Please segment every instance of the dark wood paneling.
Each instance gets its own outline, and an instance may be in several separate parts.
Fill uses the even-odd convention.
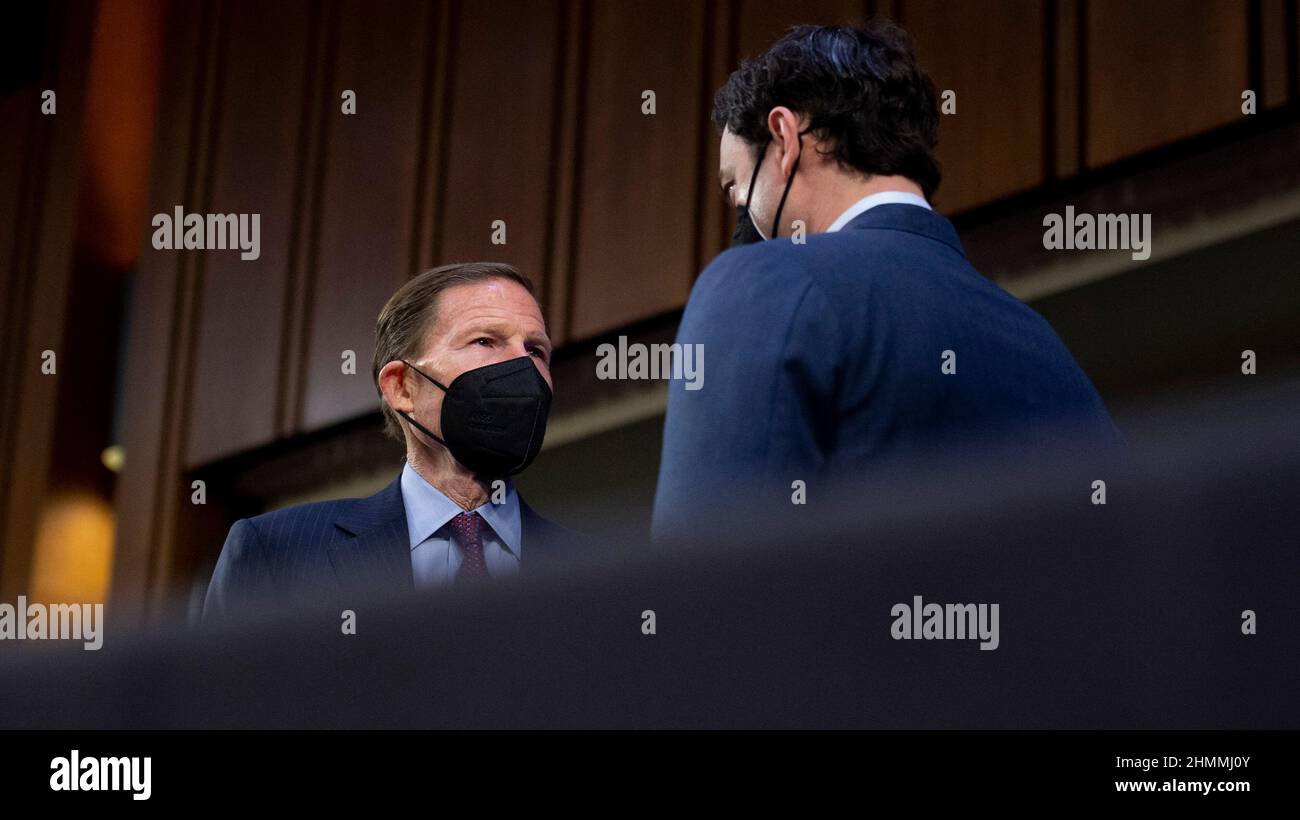
[[[0,214],[9,235],[0,241],[0,297],[0,342],[5,353],[0,368],[0,457],[4,462],[0,479],[0,596],[7,600],[26,591],[42,508],[50,490],[51,461],[58,434],[56,410],[60,382],[74,367],[62,345],[65,329],[63,310],[67,300],[74,255],[81,145],[93,5],[88,2],[69,2],[20,24],[17,14],[11,24],[30,25],[27,36],[45,38],[44,51],[34,84],[25,84],[0,103],[4,134],[0,146],[6,158],[0,168],[5,193],[0,200]],[[44,88],[57,92],[58,114],[42,115],[39,109]],[[42,350],[54,350],[59,357],[56,376],[41,372]]]
[[[582,174],[576,203],[578,226],[573,254],[573,314],[569,318],[572,337],[582,338],[683,305],[688,294],[695,266],[694,236],[702,228],[696,214],[701,128],[699,97],[700,77],[705,68],[705,6],[676,0],[639,7],[636,15],[617,3],[592,3],[589,63],[584,77],[585,115],[580,117]],[[642,115],[642,92],[655,91],[657,114]]]
[[[28,398],[24,388],[34,383],[32,373],[39,373],[40,351],[29,348],[31,310],[37,279],[31,272],[34,240],[42,227],[36,206],[45,193],[50,135],[58,119],[39,114],[43,83],[24,86],[0,99],[0,121],[7,125],[0,129],[0,219],[6,227],[0,234],[0,344],[7,353],[0,360],[0,452],[5,467],[0,472],[0,592],[6,597],[25,591],[45,478],[44,459],[26,466],[38,468],[38,476],[19,472],[16,457],[23,440],[19,433],[25,419],[30,422]],[[48,413],[53,405],[47,401],[43,410]]]
[[[557,347],[567,342],[572,311],[572,296],[574,251],[578,243],[576,194],[582,179],[582,164],[579,160],[585,106],[584,80],[590,59],[591,0],[562,0],[558,3],[562,14],[559,43],[560,58],[555,75],[558,82],[554,93],[559,107],[558,115],[553,124],[553,138],[555,142],[553,211],[547,260],[549,274],[544,293],[546,316],[550,337]]]
[[[443,187],[436,262],[495,260],[513,263],[534,281],[541,296],[547,292],[547,244],[553,216],[554,176],[558,171],[555,121],[561,101],[555,85],[562,44],[560,26],[565,7],[555,3],[457,3],[451,37],[455,55],[451,74],[452,98],[445,122],[448,149],[444,172],[431,183]],[[506,222],[507,243],[501,246],[491,242],[494,220]]]
[[[915,41],[921,65],[931,77],[939,94],[948,88],[956,93],[956,115],[940,115],[938,157],[944,173],[935,206],[951,214],[1038,185],[1044,180],[1044,57],[1045,37],[1044,4],[1025,0],[990,3],[979,0],[906,0],[901,21]]]
[[[455,41],[456,30],[461,13],[461,0],[445,0],[426,16],[424,63],[418,85],[421,90],[418,131],[420,135],[415,184],[415,197],[411,254],[407,272],[408,276],[432,266],[437,258],[435,247],[442,244],[443,213],[447,206],[443,181],[449,161],[450,133],[450,116],[457,49]]]
[[[860,24],[864,21],[866,5],[861,0],[807,0],[735,0],[739,12],[736,18],[738,51],[733,60],[733,68],[743,59],[757,57],[792,26],[801,24],[822,25]]]
[[[299,140],[310,31],[308,2],[264,4],[244,0],[231,4],[230,47],[222,57],[222,110],[218,140],[213,147],[215,166],[211,204],[215,213],[260,214],[260,258],[244,261],[237,251],[208,251],[200,309],[186,464],[191,467],[251,447],[270,442],[275,434],[275,402],[285,358],[281,336],[292,233],[298,216],[293,209],[296,164],[292,161]]]
[[[1288,88],[1286,0],[1259,0],[1260,6],[1259,44],[1261,53],[1259,57],[1263,74],[1263,89],[1256,89],[1259,96],[1260,110],[1275,108],[1285,104],[1287,100]]]
[[[1054,127],[1051,143],[1055,148],[1053,171],[1056,178],[1067,178],[1079,170],[1080,147],[1079,100],[1081,80],[1079,40],[1080,0],[1058,0],[1055,5],[1054,42],[1050,59],[1054,60],[1054,86],[1048,102],[1053,108],[1048,114]]]
[[[1247,30],[1248,3],[1217,0],[1149,0],[1137,3],[1126,0],[1087,0],[1088,86],[1087,158],[1089,167],[1096,167],[1242,119],[1240,94],[1248,87]]]
[[[716,183],[716,176],[719,165],[720,135],[711,122],[714,94],[737,66],[735,54],[738,50],[736,23],[741,0],[722,0],[712,5],[706,23],[705,39],[710,43],[707,68],[700,79],[699,116],[708,124],[700,132],[701,145],[698,172],[697,214],[700,223],[693,274],[697,276],[712,260],[728,246],[735,226],[735,211],[722,197]]]
[[[139,263],[133,279],[129,309],[125,372],[122,383],[121,440],[126,456],[115,499],[116,526],[112,592],[116,618],[126,623],[144,614],[148,594],[162,594],[171,579],[176,520],[181,503],[189,503],[189,488],[180,465],[188,393],[186,387],[194,326],[192,304],[197,254],[153,249],[150,230],[145,232]],[[210,122],[221,14],[214,3],[203,3],[186,12],[173,4],[168,19],[165,53],[159,88],[158,121],[149,205],[151,215],[183,203],[196,210],[202,208],[203,158]]]
[[[0,305],[0,341],[11,345],[21,332],[24,316],[22,292],[30,278],[21,275],[24,269],[20,260],[24,254],[22,234],[26,232],[30,196],[26,193],[33,187],[31,177],[37,166],[35,154],[37,136],[34,132],[40,106],[39,89],[29,86],[0,98],[0,121],[8,126],[0,129],[0,222],[6,229],[0,232]],[[13,356],[0,357],[0,384],[8,396],[15,363]],[[0,437],[9,415],[0,407]]]
[[[319,233],[310,296],[304,375],[306,380],[301,425],[305,432],[378,408],[369,366],[376,316],[391,294],[408,276],[412,253],[415,188],[422,138],[420,130],[421,94],[433,92],[419,87],[426,61],[428,18],[437,8],[418,2],[371,4],[349,1],[341,4],[330,92],[332,106],[326,108],[326,172],[320,194]],[[357,93],[357,113],[347,117],[340,112],[340,93],[347,88]],[[346,349],[357,353],[356,374],[343,374],[341,356]]]

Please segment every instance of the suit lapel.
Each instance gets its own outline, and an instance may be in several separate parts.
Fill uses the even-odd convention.
[[[520,495],[519,500],[521,524],[521,539],[523,551],[521,559],[521,567],[532,558],[535,550],[539,553],[546,553],[545,539],[540,531],[540,516],[532,510]]]
[[[520,498],[521,528],[521,538],[523,546],[522,567],[550,562],[561,558],[569,546],[567,542],[569,533],[535,511]]]
[[[372,585],[378,588],[414,589],[409,538],[399,477],[375,495],[353,502],[333,521],[339,531],[327,546],[327,551],[336,576],[343,587]],[[557,527],[538,514],[520,498],[522,556],[523,566],[542,564],[555,559],[563,544],[556,544]]]
[[[326,548],[336,575],[343,586],[370,584],[407,589],[413,588],[409,538],[399,476],[393,482],[371,497],[358,500],[346,508],[333,523],[341,530]]]

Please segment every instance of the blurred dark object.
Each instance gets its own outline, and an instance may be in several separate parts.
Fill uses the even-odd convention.
[[[357,635],[342,635],[338,609],[250,613],[247,622],[208,632],[177,630],[126,637],[108,627],[104,650],[14,653],[0,674],[0,726],[11,728],[192,727],[678,727],[1300,728],[1300,666],[1295,660],[1300,611],[1295,589],[1300,511],[1300,440],[1293,431],[1300,385],[1292,382],[1150,416],[1135,439],[1145,442],[1126,466],[1039,453],[996,464],[944,465],[854,492],[850,500],[790,509],[782,531],[761,520],[752,534],[724,543],[681,544],[633,562],[575,566],[531,586],[473,590],[440,598],[357,600]],[[890,638],[891,606],[919,595],[931,602],[1000,604],[1000,646],[983,652],[976,641],[903,641]],[[1242,611],[1258,615],[1258,635],[1242,635]],[[1096,479],[1107,481],[1106,505],[1091,504]],[[656,612],[656,635],[641,634],[645,610]]]

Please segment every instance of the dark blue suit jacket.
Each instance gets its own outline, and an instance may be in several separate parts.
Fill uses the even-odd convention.
[[[206,595],[203,617],[297,599],[317,600],[341,593],[377,594],[386,591],[402,592],[414,589],[410,544],[399,477],[379,492],[365,499],[346,499],[304,504],[236,521],[225,541]],[[579,553],[586,539],[540,516],[521,499],[521,576]]]
[[[671,381],[654,520],[656,536],[670,536],[693,526],[731,493],[772,493],[789,504],[792,481],[861,474],[897,458],[948,456],[980,443],[1019,437],[1027,447],[1064,430],[1115,444],[1119,437],[1098,394],[1051,327],[1037,313],[977,272],[967,261],[954,227],[942,215],[914,205],[884,204],[865,211],[838,232],[810,235],[803,246],[781,238],[723,252],[697,279],[678,332],[678,343],[704,345],[704,385],[693,392],[682,379]],[[941,373],[944,351],[955,353],[955,375]]]

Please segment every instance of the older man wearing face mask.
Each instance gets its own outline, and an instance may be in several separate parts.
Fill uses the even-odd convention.
[[[509,265],[490,263],[446,265],[417,275],[399,288],[382,310],[377,323],[373,373],[389,435],[405,442],[406,456],[400,475],[373,497],[306,504],[237,521],[231,529],[214,572],[205,603],[205,615],[298,592],[327,592],[340,590],[399,591],[505,579],[567,556],[581,539],[538,515],[520,498],[509,478],[529,466],[541,448],[551,401],[550,340],[529,280]]]

